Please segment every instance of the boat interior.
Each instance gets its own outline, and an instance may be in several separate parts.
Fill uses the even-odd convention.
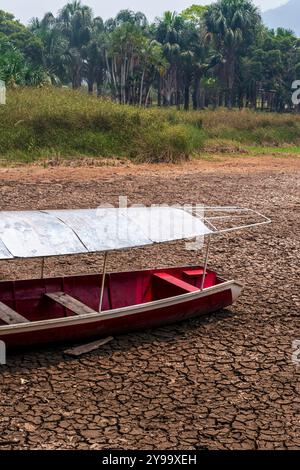
[[[80,275],[74,276],[49,278],[29,280],[5,281],[0,281],[0,326],[14,324],[52,319],[98,312],[99,310],[102,275]],[[102,307],[102,312],[146,303],[197,291],[201,288],[203,276],[203,267],[189,267],[149,270],[131,272],[111,273],[106,274],[105,279]],[[215,272],[208,270],[205,277],[204,288],[211,287],[224,282]]]

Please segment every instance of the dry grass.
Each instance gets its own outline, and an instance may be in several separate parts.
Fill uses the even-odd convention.
[[[219,145],[223,148],[233,148],[242,150],[245,145],[280,147],[287,144],[296,146],[300,144],[300,115],[287,115],[255,113],[248,110],[238,111],[230,111],[223,109],[216,111],[187,112],[170,109],[140,109],[135,107],[123,106],[89,96],[82,92],[76,92],[66,89],[26,89],[9,90],[7,105],[0,107],[0,159],[7,161],[32,161],[52,157],[84,156],[130,158],[137,161],[159,162],[163,161],[172,162],[186,159],[194,154],[198,154],[210,147],[214,150]]]

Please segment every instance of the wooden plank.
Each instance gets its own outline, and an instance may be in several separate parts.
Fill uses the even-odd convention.
[[[108,337],[94,342],[75,347],[72,348],[64,351],[64,353],[73,357],[78,357],[82,355],[90,352],[100,348],[102,346],[106,344],[114,339],[113,337]]]
[[[196,287],[186,282],[179,279],[174,276],[164,272],[160,273],[158,273],[154,274],[154,277],[163,281],[169,284],[177,287],[184,291],[189,292],[193,292],[198,291],[200,290]]]
[[[92,314],[97,314],[98,312],[92,309],[86,305],[69,295],[63,292],[57,292],[55,293],[46,293],[45,296],[65,307],[72,312],[77,315],[89,314],[94,313]]]
[[[23,323],[27,323],[30,321],[24,317],[16,312],[4,303],[0,302],[0,319],[5,322],[5,323],[10,325]]]
[[[203,275],[204,274],[204,270],[202,269],[198,269],[194,270],[189,270],[183,271],[183,274],[188,277],[199,277]]]

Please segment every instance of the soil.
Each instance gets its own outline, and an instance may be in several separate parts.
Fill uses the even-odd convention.
[[[255,208],[274,220],[271,225],[222,236],[214,240],[211,251],[210,265],[226,276],[242,281],[245,286],[242,296],[232,307],[217,313],[179,324],[144,332],[122,335],[100,349],[79,358],[70,358],[63,354],[66,345],[9,355],[7,366],[0,366],[0,449],[296,449],[300,449],[300,366],[292,362],[293,342],[300,339],[299,286],[299,159],[290,157],[217,157],[210,161],[195,161],[180,165],[134,165],[130,163],[98,166],[49,164],[46,168],[38,166],[0,169],[0,210],[7,210],[97,207],[101,202],[117,204],[119,195],[128,196],[128,203],[201,203],[209,205],[240,205]],[[183,243],[171,244],[110,254],[109,270],[116,270],[198,263],[200,255],[186,250]],[[46,260],[46,275],[97,272],[102,266],[102,255],[91,255]],[[40,261],[0,263],[0,279],[40,277]]]

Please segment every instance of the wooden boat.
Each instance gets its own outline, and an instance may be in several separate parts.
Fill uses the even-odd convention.
[[[73,341],[116,334],[168,324],[219,310],[232,304],[241,293],[242,285],[237,281],[223,279],[214,271],[207,268],[209,243],[203,265],[125,272],[106,273],[107,253],[114,249],[122,249],[202,236],[225,232],[239,228],[269,223],[269,219],[257,213],[264,220],[238,227],[217,230],[210,217],[200,217],[198,212],[194,215],[187,210],[180,209],[156,208],[153,215],[148,207],[130,210],[108,209],[68,211],[18,212],[0,212],[0,259],[30,258],[105,251],[105,261],[102,274],[47,278],[42,273],[40,279],[0,281],[0,339],[9,348],[48,343]],[[229,219],[228,212],[240,210],[236,208],[226,208],[227,214],[216,218]],[[210,210],[220,212],[220,208]]]

